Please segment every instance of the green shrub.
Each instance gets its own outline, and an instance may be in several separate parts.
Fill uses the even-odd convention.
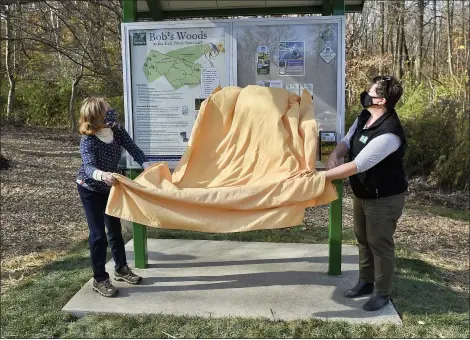
[[[53,82],[35,81],[22,81],[17,84],[15,94],[14,105],[15,117],[19,120],[15,123],[32,125],[51,126],[67,126],[68,122],[68,112],[70,93],[70,88],[63,84]],[[4,114],[4,109],[1,113]]]
[[[7,121],[5,116],[8,91],[8,82],[2,82],[0,89],[1,118],[2,124],[6,124],[10,123],[32,125],[55,127],[70,127],[69,106],[71,91],[71,82],[63,80],[63,82],[33,81],[18,81],[16,87],[14,103],[14,112],[13,116],[17,118],[14,122],[12,117]],[[116,86],[116,82],[104,84],[95,80],[91,81],[82,80],[77,88],[74,111],[76,122],[78,119],[80,106],[83,99],[89,96],[103,96],[110,102],[111,106],[117,110],[119,120],[124,123],[124,109],[122,91],[122,87]]]

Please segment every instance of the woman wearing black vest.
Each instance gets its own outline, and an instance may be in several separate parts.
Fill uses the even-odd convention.
[[[393,237],[398,220],[402,213],[407,185],[403,164],[403,160],[406,143],[405,135],[397,114],[394,109],[403,92],[402,86],[394,77],[380,77],[373,78],[369,91],[361,94],[361,103],[364,108],[345,137],[337,146],[329,157],[326,174],[328,180],[341,179],[349,177],[354,197],[354,229],[358,244],[360,261],[359,266],[359,281],[357,285],[343,294],[347,297],[354,298],[373,293],[369,300],[362,307],[369,311],[379,310],[389,303],[391,294],[394,269],[394,244]],[[340,161],[348,154],[350,162],[344,164]]]

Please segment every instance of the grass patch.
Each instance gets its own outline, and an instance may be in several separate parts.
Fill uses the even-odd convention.
[[[425,212],[443,217],[446,217],[455,220],[468,222],[470,218],[470,212],[462,210],[444,206],[432,204],[433,205],[426,205],[410,204],[407,208]]]
[[[402,249],[397,250],[397,272],[394,296],[394,301],[403,317],[404,326],[384,325],[380,326],[347,324],[342,322],[329,322],[313,319],[306,321],[294,321],[288,322],[263,319],[235,318],[207,318],[164,315],[147,316],[92,315],[77,319],[60,310],[91,276],[91,271],[86,243],[82,242],[79,246],[67,255],[52,263],[44,266],[35,276],[25,280],[21,285],[9,291],[1,297],[1,337],[40,338],[52,337],[69,338],[270,338],[427,338],[469,338],[468,294],[450,289],[443,273],[443,269],[417,258],[414,254]],[[159,237],[168,236],[185,238],[206,236],[216,239],[263,241],[263,233],[269,241],[277,240],[295,242],[314,242],[325,241],[327,237],[327,228],[313,228],[307,233],[298,226],[303,233],[303,238],[294,231],[277,230],[221,235],[159,230]],[[350,231],[345,229],[345,239],[351,239]]]

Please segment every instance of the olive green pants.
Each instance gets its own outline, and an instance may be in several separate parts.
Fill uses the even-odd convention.
[[[353,209],[354,219],[354,229],[359,249],[359,279],[364,282],[375,283],[375,292],[382,295],[390,295],[392,290],[392,285],[394,270],[395,247],[393,237],[398,220],[402,214],[405,198],[405,193],[384,198],[370,199],[361,199],[354,197]]]

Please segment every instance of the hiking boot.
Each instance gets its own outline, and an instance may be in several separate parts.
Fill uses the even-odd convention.
[[[360,281],[359,281],[357,285],[353,288],[344,292],[344,296],[348,298],[354,298],[363,296],[368,294],[372,294],[374,290],[374,283],[367,283]]]
[[[367,311],[375,311],[379,310],[383,308],[389,303],[390,299],[390,295],[381,295],[376,293],[375,292],[363,306],[363,309]]]
[[[105,297],[113,297],[117,295],[119,291],[112,285],[109,279],[107,279],[107,280],[99,282],[95,280],[93,280],[93,290]]]
[[[130,284],[136,284],[140,282],[142,278],[131,271],[131,270],[127,265],[122,268],[114,272],[114,279],[117,281],[124,281]]]

